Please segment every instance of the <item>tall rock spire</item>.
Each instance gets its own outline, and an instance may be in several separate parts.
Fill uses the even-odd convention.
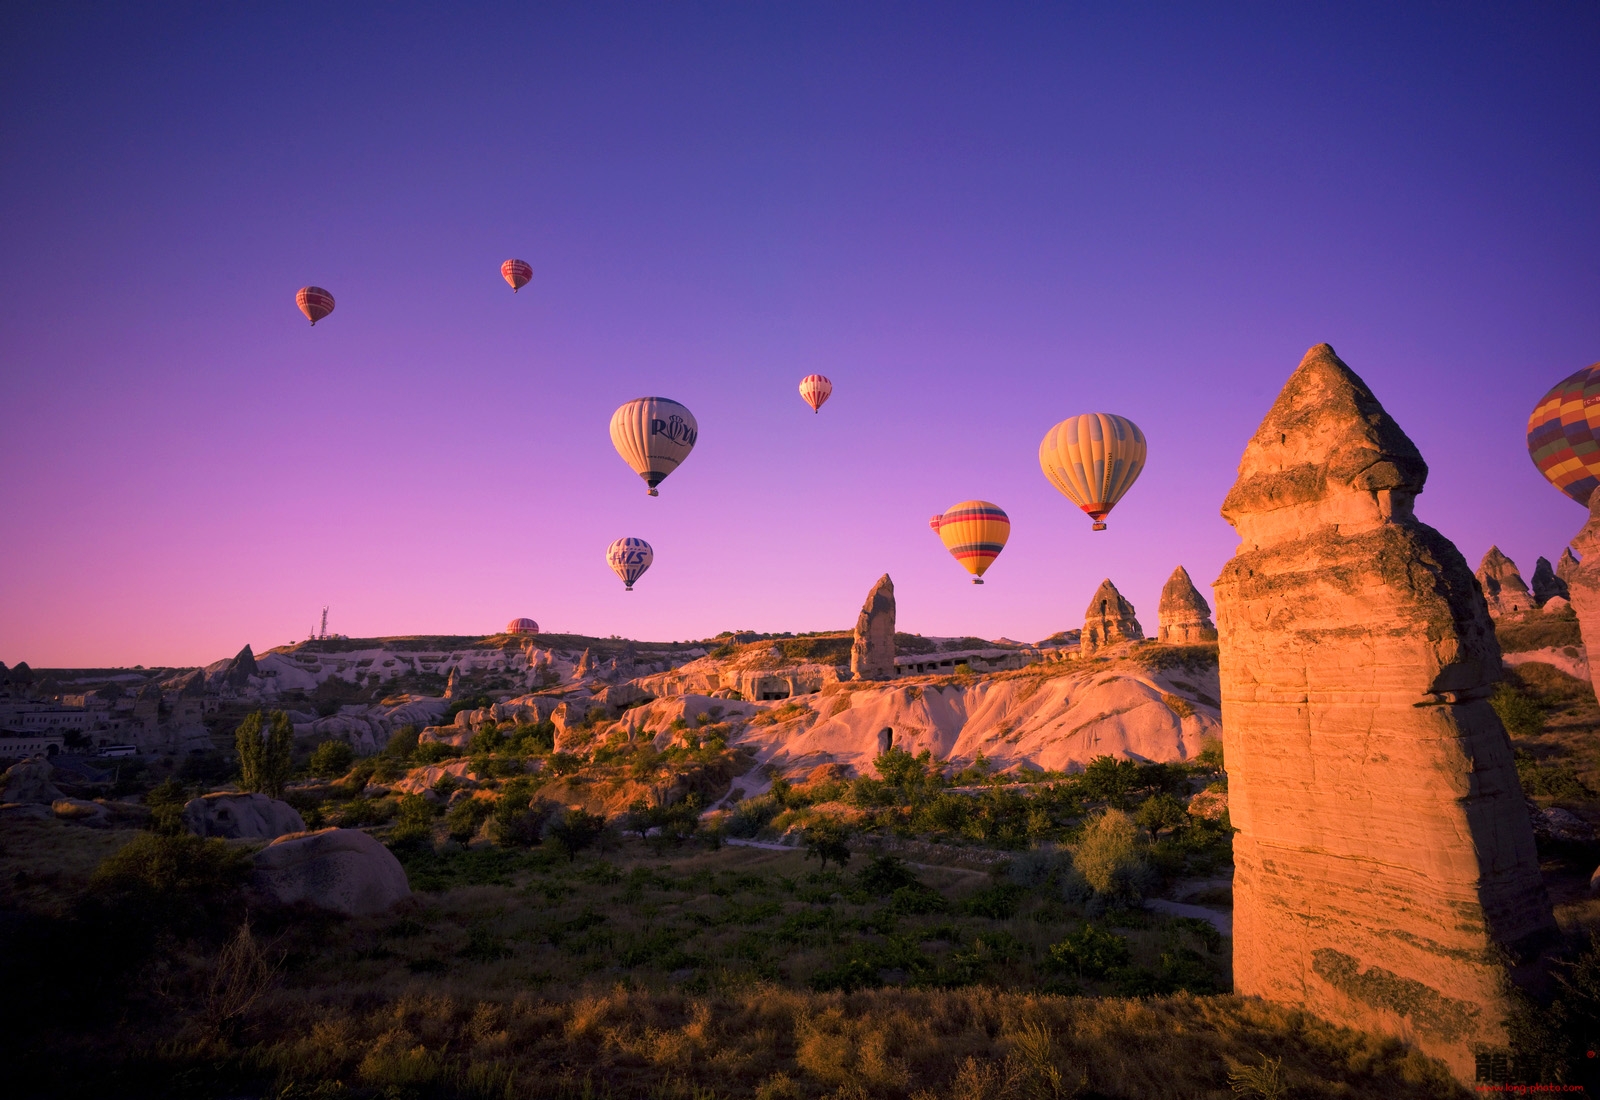
[[[1559,597],[1565,599],[1570,596],[1566,581],[1556,573],[1549,560],[1541,556],[1537,560],[1531,583],[1532,594],[1535,601],[1541,607],[1551,599]]]
[[[1216,582],[1223,722],[1235,840],[1235,991],[1302,1006],[1332,1021],[1403,1036],[1472,1080],[1474,1049],[1506,1047],[1512,965],[1535,958],[1553,925],[1507,735],[1486,699],[1501,674],[1499,649],[1482,595],[1466,562],[1449,541],[1414,517],[1411,504],[1426,482],[1426,462],[1364,383],[1325,344],[1310,349],[1252,439],[1222,511],[1243,542]]]
[[[1535,601],[1517,567],[1497,546],[1492,546],[1485,555],[1475,575],[1482,589],[1489,613],[1496,618],[1502,615],[1520,615],[1533,608]]]
[[[884,574],[871,589],[858,616],[851,653],[851,669],[854,680],[889,680],[895,677],[895,623],[896,609],[893,584],[889,574]]]

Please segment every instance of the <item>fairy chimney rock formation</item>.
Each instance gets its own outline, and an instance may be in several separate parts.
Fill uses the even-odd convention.
[[[1515,564],[1495,546],[1491,547],[1482,560],[1476,575],[1483,592],[1490,615],[1497,618],[1503,615],[1519,615],[1533,608],[1534,600]]]
[[[1242,541],[1216,583],[1223,727],[1234,838],[1235,991],[1306,1008],[1333,1022],[1401,1036],[1472,1080],[1475,1050],[1507,1047],[1508,978],[1522,975],[1554,927],[1507,734],[1487,700],[1501,674],[1499,647],[1473,572],[1451,542],[1413,517],[1412,505],[1428,474],[1422,456],[1361,380],[1324,344],[1308,351],[1246,449],[1222,512]]]
[[[1100,651],[1144,638],[1143,630],[1137,619],[1134,607],[1118,591],[1109,579],[1105,579],[1097,590],[1085,613],[1085,623],[1080,640],[1079,657],[1089,657]]]
[[[1567,584],[1555,571],[1547,559],[1541,556],[1537,560],[1532,579],[1532,595],[1537,604],[1542,608],[1549,600],[1557,598],[1566,599],[1570,596]]]
[[[855,626],[850,665],[853,678],[857,680],[889,680],[895,677],[895,622],[896,608],[892,580],[886,573],[876,583],[867,596]]]
[[[1211,619],[1211,608],[1193,583],[1185,568],[1180,564],[1166,582],[1162,590],[1158,611],[1158,641],[1173,644],[1189,644],[1216,641],[1217,631]]]
[[[1566,566],[1570,557],[1573,563],[1564,576],[1569,590],[1569,599],[1577,617],[1586,652],[1590,654],[1600,653],[1600,493],[1592,493],[1590,501],[1590,515],[1586,524],[1571,541],[1571,547],[1561,558],[1561,565]],[[1591,684],[1600,700],[1600,683],[1596,682],[1595,660],[1591,658]],[[1574,550],[1581,558],[1573,557]]]
[[[1573,553],[1572,549],[1568,546],[1563,552],[1555,567],[1556,576],[1564,584],[1570,584],[1572,574],[1579,568],[1580,563]]]

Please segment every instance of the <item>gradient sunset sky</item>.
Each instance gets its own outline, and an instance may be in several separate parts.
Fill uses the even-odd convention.
[[[1101,578],[1111,576],[1153,631],[1160,584],[1182,562],[1206,592],[1237,541],[1217,513],[1248,438],[1308,346],[1330,341],[1421,448],[1433,471],[1417,513],[1453,539],[1472,565],[1496,542],[1531,575],[1536,555],[1556,558],[1585,513],[1545,483],[1525,454],[1525,420],[1543,391],[1600,356],[1600,10],[1594,3],[1341,5],[751,3],[528,4],[5,5],[0,28],[0,660],[43,666],[197,664],[306,637],[324,603],[343,634],[490,633],[518,614],[556,630],[672,641],[733,629],[846,629],[879,574],[894,576],[901,630],[1033,640],[1076,625]],[[1100,534],[1039,472],[1038,441],[1056,420],[1090,410],[1130,416],[1151,440],[1147,470]],[[655,393],[683,401],[699,418],[699,446],[654,500],[611,448],[606,423],[620,402]],[[928,515],[975,496],[1011,514],[1011,543],[977,588],[926,526]],[[656,563],[630,594],[604,565],[606,544],[627,534],[653,543]],[[302,284],[328,287],[338,309],[312,330],[292,301]],[[832,377],[834,398],[814,416],[795,388],[812,371]],[[533,282],[514,297],[497,270],[512,255],[533,264]]]

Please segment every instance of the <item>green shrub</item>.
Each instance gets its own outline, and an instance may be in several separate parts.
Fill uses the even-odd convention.
[[[229,906],[250,873],[249,854],[217,839],[205,839],[186,834],[172,835],[141,834],[99,865],[91,880],[91,896],[122,919],[151,931],[190,934],[205,929],[223,908]]]
[[[1163,792],[1146,799],[1134,813],[1134,823],[1148,831],[1153,842],[1162,829],[1176,829],[1186,826],[1189,819],[1183,804],[1170,794]]]
[[[961,901],[959,907],[962,913],[972,916],[1000,920],[1007,920],[1014,916],[1027,892],[1026,888],[1010,883],[1001,883],[980,890]]]
[[[901,859],[891,855],[879,854],[871,857],[867,865],[856,874],[857,885],[873,897],[882,897],[893,894],[896,890],[907,887],[917,887],[923,884]]]
[[[550,813],[549,807],[530,805],[532,785],[526,780],[513,780],[502,789],[489,816],[488,835],[496,845],[503,848],[529,848],[539,843],[542,828]]]
[[[817,858],[819,862],[819,869],[824,870],[830,860],[842,867],[848,864],[852,854],[848,846],[849,831],[844,824],[833,818],[824,818],[815,824],[805,828],[802,835],[806,859]]]
[[[408,794],[400,799],[397,808],[397,822],[389,837],[389,843],[394,846],[402,845],[431,846],[432,825],[436,809],[428,800],[418,795]]]
[[[568,809],[549,829],[550,837],[567,856],[569,862],[575,860],[577,852],[592,845],[604,833],[606,818],[581,809]]]
[[[1540,796],[1575,801],[1585,801],[1595,798],[1594,793],[1582,782],[1573,765],[1565,762],[1552,762],[1541,764],[1531,754],[1519,750],[1515,755],[1515,764],[1523,792],[1528,797]]]
[[[411,755],[411,763],[418,765],[428,765],[437,763],[460,756],[462,752],[452,746],[439,742],[424,742],[417,745]]]
[[[1087,822],[1081,840],[1071,848],[1075,867],[1097,894],[1119,902],[1138,902],[1146,874],[1146,866],[1138,841],[1138,830],[1132,818],[1123,810],[1109,808]]]
[[[1490,700],[1491,705],[1500,718],[1508,733],[1514,736],[1533,737],[1541,733],[1544,725],[1545,709],[1541,703],[1509,682],[1501,682],[1496,688]]]
[[[1132,954],[1127,940],[1116,934],[1100,930],[1090,923],[1078,932],[1067,936],[1049,949],[1050,960],[1056,965],[1082,978],[1104,978],[1114,970],[1128,965]]]
[[[417,747],[419,735],[415,725],[405,725],[394,731],[382,752],[384,756],[402,760],[409,760]]]
[[[354,761],[355,755],[353,749],[347,743],[337,740],[327,740],[318,745],[311,755],[309,763],[309,770],[312,775],[324,778],[335,778],[347,773]]]
[[[451,839],[463,844],[467,843],[475,836],[485,820],[490,816],[495,805],[488,800],[476,798],[463,798],[448,810],[445,817],[447,834]]]

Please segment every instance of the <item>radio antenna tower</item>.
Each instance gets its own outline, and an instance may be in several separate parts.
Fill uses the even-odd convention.
[[[322,608],[320,628],[318,635],[319,640],[328,638],[327,627],[328,612],[329,608],[326,605]]]

